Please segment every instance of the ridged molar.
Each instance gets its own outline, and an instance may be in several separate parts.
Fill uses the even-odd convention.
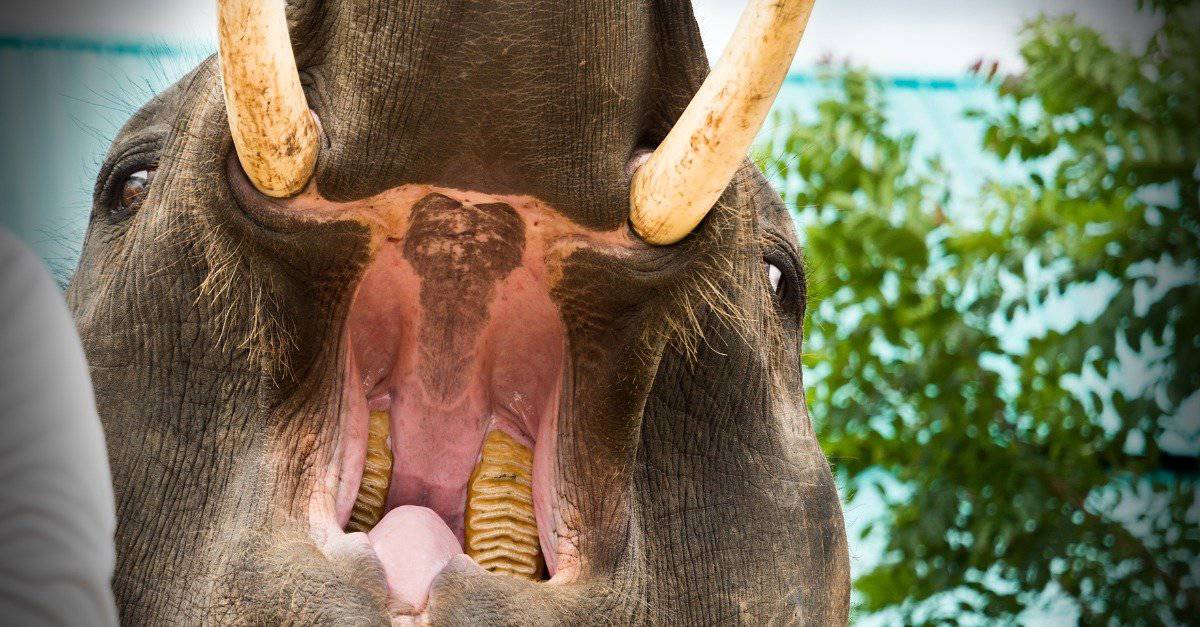
[[[346,529],[347,532],[368,532],[383,518],[390,485],[393,462],[393,454],[389,444],[390,417],[387,412],[371,412],[369,422],[368,442],[362,480]]]
[[[495,573],[506,574],[537,581],[545,568],[539,548],[538,531],[534,511],[532,483],[533,452],[502,431],[493,431],[486,436],[480,461],[470,478],[465,521],[466,553],[485,569]]]

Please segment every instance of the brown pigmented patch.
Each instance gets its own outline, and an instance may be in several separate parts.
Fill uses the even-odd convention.
[[[525,246],[524,223],[514,209],[506,203],[466,204],[436,192],[417,202],[411,213],[408,233],[402,252],[421,280],[420,295],[422,321],[419,340],[420,370],[426,388],[446,401],[460,394],[468,364],[474,359],[477,335],[487,318],[496,285],[520,264]]]

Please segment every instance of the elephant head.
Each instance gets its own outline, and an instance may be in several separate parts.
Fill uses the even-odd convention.
[[[837,490],[807,415],[800,362],[805,283],[789,211],[745,155],[779,89],[808,19],[810,0],[752,0],[722,61],[709,70],[690,4],[681,0],[220,0],[219,52],[139,111],[116,138],[100,173],[84,252],[68,294],[88,356],[110,449],[118,511],[116,595],[126,622],[353,623],[845,623],[849,598],[848,555]]]

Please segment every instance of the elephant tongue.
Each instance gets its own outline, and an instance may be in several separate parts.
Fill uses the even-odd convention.
[[[454,534],[437,513],[428,508],[416,506],[401,506],[389,511],[367,536],[382,564],[392,598],[411,606],[402,610],[418,613],[424,609],[433,581],[452,558],[463,553]]]
[[[537,580],[544,569],[533,502],[533,452],[504,431],[494,430],[486,436],[478,462],[469,480],[466,508],[465,549],[467,554],[486,570]],[[346,528],[346,532],[369,532],[379,530],[380,538],[389,537],[397,526],[411,527],[413,511],[437,513],[427,507],[407,506],[405,514],[391,518],[391,528],[383,529],[393,458],[389,443],[389,415],[385,412],[371,412],[362,483]],[[440,515],[433,536],[440,536],[443,529],[450,530]]]

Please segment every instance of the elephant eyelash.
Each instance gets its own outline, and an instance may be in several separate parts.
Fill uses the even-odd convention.
[[[159,153],[162,143],[158,134],[131,142],[124,151],[108,161],[102,169],[98,178],[95,195],[95,206],[112,219],[119,220],[132,215],[133,211],[127,211],[129,202],[133,200],[126,192],[127,183],[135,176],[144,173],[144,186],[147,191],[158,168]],[[138,202],[144,199],[144,192]]]

